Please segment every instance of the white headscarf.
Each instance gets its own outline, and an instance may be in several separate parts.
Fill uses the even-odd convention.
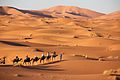
[[[44,56],[44,53],[42,53],[42,56]]]

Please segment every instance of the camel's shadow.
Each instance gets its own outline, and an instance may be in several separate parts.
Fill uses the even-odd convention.
[[[59,67],[57,66],[59,65],[47,65],[50,64],[58,63],[64,61],[65,61],[67,60],[63,60],[61,61],[55,61],[43,64],[31,66],[20,66],[23,68],[30,69],[34,70],[32,69],[36,70],[40,70],[51,71],[63,71],[65,70]]]
[[[44,65],[53,64],[65,61],[68,61],[66,60],[60,60],[62,61],[58,60],[57,61],[49,62],[42,65]]]

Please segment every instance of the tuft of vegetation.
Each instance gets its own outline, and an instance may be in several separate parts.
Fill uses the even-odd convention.
[[[79,36],[78,35],[74,35],[73,38],[79,38]]]
[[[33,39],[29,37],[26,38],[24,38],[25,40],[29,39]]]
[[[18,74],[14,74],[15,77],[22,77],[23,75]]]
[[[29,36],[24,38],[25,40],[30,39],[32,39],[32,36],[34,35],[30,34]]]
[[[97,37],[102,37],[104,36],[99,33],[96,33]]]
[[[88,29],[88,31],[93,31],[90,29]]]

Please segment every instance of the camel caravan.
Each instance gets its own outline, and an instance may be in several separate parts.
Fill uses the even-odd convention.
[[[30,58],[27,54],[25,58],[26,59],[19,58],[19,56],[17,56],[12,60],[13,64],[13,66],[18,65],[34,65],[36,63],[37,64],[39,63],[37,62],[42,63],[44,64],[46,60],[46,62],[54,61],[58,55],[59,57],[60,62],[62,59],[63,54],[62,53],[58,54],[60,55],[56,54],[55,50],[53,53],[47,52],[47,55],[44,55],[44,53],[42,53],[41,57],[35,56],[34,58]],[[6,61],[6,57],[2,57],[1,59],[0,57],[0,64],[7,64],[5,63]]]

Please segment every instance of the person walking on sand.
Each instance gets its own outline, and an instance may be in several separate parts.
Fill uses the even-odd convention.
[[[60,55],[60,61],[62,61],[63,54],[61,52]]]

